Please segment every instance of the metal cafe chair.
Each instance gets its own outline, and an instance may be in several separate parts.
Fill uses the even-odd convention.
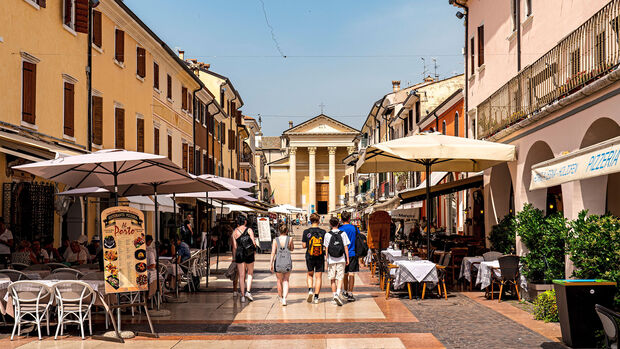
[[[11,264],[10,268],[15,270],[22,271],[28,268],[29,266],[28,264],[20,263],[14,262],[16,263],[11,263]]]
[[[491,299],[493,299],[494,289],[494,284],[500,284],[499,295],[499,301],[500,303],[503,291],[503,287],[506,285],[514,285],[514,286],[518,300],[520,301],[520,297],[518,288],[519,268],[519,256],[511,255],[506,255],[508,256],[503,256],[498,259],[500,266],[499,268],[492,268],[496,270],[499,269],[501,273],[499,277],[495,275],[494,271],[492,271],[491,276]]]
[[[56,283],[53,287],[54,294],[57,302],[58,325],[56,331],[54,339],[57,339],[59,332],[63,336],[65,325],[71,323],[79,325],[82,339],[85,339],[84,332],[84,321],[88,319],[89,325],[90,336],[92,333],[91,309],[96,297],[93,289],[89,284],[79,281],[63,281]]]
[[[9,285],[7,292],[13,297],[14,315],[15,322],[10,340],[13,340],[16,330],[19,337],[21,334],[21,325],[26,324],[35,324],[37,327],[39,340],[41,340],[41,322],[46,319],[47,325],[47,331],[49,336],[49,311],[53,298],[53,294],[50,288],[40,282],[32,281],[16,281]]]
[[[30,280],[30,277],[24,273],[23,272],[12,269],[2,269],[4,270],[0,270],[0,274],[4,274],[5,275],[13,282],[19,281],[22,280]]]
[[[600,319],[603,326],[604,331],[606,338],[606,348],[618,348],[619,340],[620,324],[620,314],[617,313],[601,305],[597,304],[595,306],[595,310]]]
[[[44,280],[78,280],[78,278],[77,274],[70,272],[59,272],[51,274],[50,274],[45,277]]]
[[[51,274],[49,275],[53,275],[59,273],[72,273],[76,275],[75,280],[76,280],[83,276],[85,274],[80,271],[72,268],[68,268],[64,267],[66,268],[60,268],[52,270]]]
[[[53,270],[61,268],[67,268],[67,265],[61,263],[57,263],[53,262],[51,263],[47,263],[46,265]]]

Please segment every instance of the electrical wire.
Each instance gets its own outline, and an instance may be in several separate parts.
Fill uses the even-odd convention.
[[[274,29],[270,23],[268,17],[265,7],[264,1],[262,0],[258,0],[260,1],[265,20],[266,24],[268,27],[270,31],[272,39],[275,45],[277,50],[282,58],[287,58],[287,57],[283,52],[276,37]]]

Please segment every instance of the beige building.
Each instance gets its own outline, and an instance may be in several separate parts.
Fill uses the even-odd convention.
[[[326,214],[345,204],[345,166],[342,160],[356,150],[356,141],[359,131],[325,115],[322,114],[294,127],[290,122],[290,128],[282,133],[280,150],[283,156],[268,163],[270,185],[273,191],[276,204],[289,204],[302,208],[308,212],[317,212],[321,214]],[[278,150],[269,151],[277,154]]]

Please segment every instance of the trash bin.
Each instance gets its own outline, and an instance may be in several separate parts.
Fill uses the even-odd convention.
[[[556,302],[558,309],[563,343],[571,347],[596,347],[595,331],[603,328],[595,311],[595,304],[600,304],[606,307],[612,307],[614,297],[616,290],[616,283],[604,280],[594,279],[568,279],[566,280],[553,280],[556,296]]]

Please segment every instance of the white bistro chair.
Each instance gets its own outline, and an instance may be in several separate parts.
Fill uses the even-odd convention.
[[[89,284],[79,281],[60,281],[53,286],[54,294],[57,304],[58,320],[58,324],[55,335],[56,340],[59,333],[63,335],[65,325],[73,323],[80,326],[82,340],[85,339],[84,332],[84,321],[88,319],[89,325],[89,331],[92,336],[91,308],[96,298],[95,292]]]
[[[13,340],[16,330],[19,337],[21,334],[21,324],[37,324],[39,340],[41,340],[41,321],[46,320],[47,326],[47,331],[49,336],[49,309],[53,300],[53,295],[52,291],[48,286],[36,281],[16,281],[9,285],[7,291],[11,296],[13,300],[14,312],[14,317],[15,321],[11,337],[11,340]]]

